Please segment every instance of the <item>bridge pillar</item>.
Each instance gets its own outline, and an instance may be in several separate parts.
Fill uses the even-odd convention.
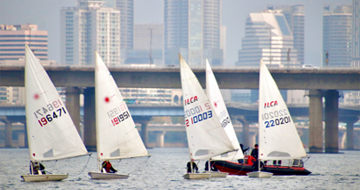
[[[12,126],[11,122],[7,121],[5,124],[5,147],[7,148],[11,148],[12,146]]]
[[[66,90],[66,107],[77,129],[79,133],[80,134],[81,134],[80,127],[80,96],[81,90],[77,87],[67,87]]]
[[[4,123],[5,125],[5,147],[7,148],[11,148],[12,146],[12,125],[10,120],[9,122],[9,119],[5,116],[1,116],[0,119],[0,121]]]
[[[254,146],[256,143],[256,138],[258,134],[257,132],[250,132],[249,135],[250,138],[249,139],[250,146],[247,147],[254,148]]]
[[[25,134],[21,132],[21,133],[18,134],[18,147],[24,147],[25,145]]]
[[[322,100],[323,94],[321,90],[310,90],[309,93],[309,152],[312,153],[319,153],[323,152],[323,126],[322,121],[323,117],[322,115],[323,105]]]
[[[354,150],[354,123],[355,123],[357,119],[356,117],[355,121],[351,120],[353,121],[346,121],[346,149],[349,150]]]
[[[248,121],[246,120],[244,116],[242,116],[242,115],[235,118],[238,120],[241,124],[242,122],[242,142],[239,143],[241,143],[246,147],[251,147],[255,144],[252,142],[250,142],[250,137],[249,139],[250,133],[250,129]]]
[[[144,116],[144,117],[139,116],[137,117],[133,117],[134,121],[137,123],[141,124],[141,135],[143,142],[146,148],[147,147],[149,146],[147,146],[148,140],[148,132],[147,128],[150,121],[151,121],[152,117],[148,116]]]
[[[338,102],[339,92],[335,90],[327,90],[325,93],[325,153],[338,153],[339,148],[338,145],[338,136],[339,132],[338,125]]]
[[[163,148],[164,146],[164,137],[166,133],[166,131],[155,131],[156,137],[156,147],[160,147]]]
[[[88,151],[96,151],[96,133],[95,114],[95,89],[91,87],[92,88],[86,88],[84,91],[84,143]]]
[[[24,135],[25,137],[24,142],[25,140],[24,144],[24,148],[28,148],[29,147],[28,144],[28,135],[26,122],[22,124],[24,124]]]

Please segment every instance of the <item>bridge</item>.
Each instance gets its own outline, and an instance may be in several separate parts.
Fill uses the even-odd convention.
[[[305,89],[309,90],[309,126],[310,152],[323,152],[323,117],[325,122],[325,152],[332,153],[338,152],[338,139],[339,105],[338,101],[339,93],[337,90],[360,90],[360,68],[348,68],[344,69],[324,68],[317,70],[310,70],[275,68],[270,68],[273,77],[280,89]],[[84,143],[90,149],[95,149],[96,145],[95,136],[95,120],[94,67],[49,66],[45,68],[56,87],[67,87],[66,94],[67,100],[73,100],[67,103],[67,107],[78,129],[80,125],[80,109],[79,96],[81,92],[80,88],[85,88],[83,92],[84,96],[84,126],[86,126]],[[128,87],[135,88],[181,88],[179,69],[178,67],[169,68],[169,67],[156,68],[146,67],[139,68],[129,67],[114,67],[109,69],[113,76],[118,86],[124,88]],[[258,89],[259,68],[245,68],[237,67],[235,68],[214,68],[213,71],[217,79],[220,88],[225,89]],[[0,86],[24,86],[24,66],[0,66]],[[205,86],[205,68],[192,68],[203,87]],[[142,136],[146,141],[146,126],[149,121],[146,117],[139,117],[142,121]],[[355,121],[348,121],[347,134],[353,134],[353,123],[359,119],[357,117]],[[349,149],[353,149],[353,137],[349,136],[347,145]],[[245,118],[239,118],[245,126],[248,122]],[[243,133],[248,134],[248,130],[246,126]],[[249,144],[249,139],[244,139],[245,144]]]
[[[331,90],[335,89],[340,90],[360,90],[360,68],[344,68],[340,69],[328,68],[322,68],[318,70],[302,70],[298,68],[292,68],[288,69],[280,68],[270,68],[269,70],[280,89],[314,89]],[[122,88],[181,88],[180,75],[180,71],[178,67],[132,67],[123,66],[119,67],[108,67],[118,86]],[[46,71],[52,80],[55,86],[60,87],[94,87],[94,67],[74,66],[45,66]],[[212,68],[221,89],[258,89],[259,68],[237,67],[232,68]],[[24,66],[0,66],[0,86],[24,86]],[[192,69],[202,85],[205,89],[205,68],[192,68]]]
[[[167,131],[185,131],[183,124],[171,125],[164,125],[148,124],[146,129],[142,127],[144,118],[149,121],[151,117],[164,116],[183,116],[183,107],[174,105],[141,105],[129,104],[129,109],[135,121],[138,125],[141,133],[141,130],[147,130],[146,135],[150,131],[156,131],[156,144],[149,142],[145,142],[149,146],[157,146],[164,147],[164,136]],[[257,123],[258,119],[258,104],[228,103],[227,106],[232,119],[239,121],[243,124],[241,126],[235,125],[235,131],[242,134],[242,143],[246,138],[250,146],[255,143],[255,137],[257,134],[257,128],[251,127],[251,124]],[[9,105],[5,106],[3,104],[0,108],[0,116],[7,118],[0,119],[1,121],[17,123],[18,122],[25,122],[25,109],[24,105]],[[346,123],[349,125],[353,125],[352,121],[356,118],[360,118],[360,107],[352,106],[347,106],[341,105],[339,111],[339,121]],[[294,117],[307,117],[309,113],[308,105],[304,104],[291,104],[288,105],[290,113]],[[340,138],[339,145],[340,148],[344,148],[345,144],[349,139],[345,129],[339,129]],[[17,133],[18,139],[22,139],[19,144],[25,146],[26,142],[25,130],[21,133]],[[11,123],[4,127],[0,128],[5,131],[12,130],[24,130],[24,126],[20,129],[14,125],[10,127]],[[299,134],[303,135],[309,133],[301,129],[298,128]],[[5,144],[15,144],[8,136],[6,139],[11,142],[5,142]],[[81,128],[79,133],[84,134],[84,129]],[[80,114],[82,117],[84,112],[82,107]],[[360,135],[354,132],[353,136],[360,136]],[[12,136],[10,132],[7,132],[8,135]],[[355,127],[355,131],[360,130]],[[246,133],[242,130],[248,130]],[[308,131],[308,127],[304,130]]]

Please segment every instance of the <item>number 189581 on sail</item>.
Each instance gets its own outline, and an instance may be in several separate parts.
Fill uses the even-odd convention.
[[[34,113],[35,116],[38,120],[38,122],[40,125],[42,127],[46,125],[54,119],[56,119],[62,116],[62,111],[64,114],[68,114],[67,113],[59,99],[56,100],[51,103],[49,105],[48,103],[46,108],[44,107],[41,108],[36,110]],[[51,112],[48,114],[46,113]],[[41,117],[40,119],[38,118]],[[42,117],[43,116],[45,117]]]

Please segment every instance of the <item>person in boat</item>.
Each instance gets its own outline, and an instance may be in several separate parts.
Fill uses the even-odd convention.
[[[258,158],[258,144],[254,144],[256,145],[253,147],[256,147],[252,150],[251,155],[252,156],[256,159],[257,162]]]
[[[30,173],[34,175],[45,174],[46,174],[44,165],[39,162],[36,161],[32,162],[34,161],[30,161]]]
[[[258,157],[259,159],[258,154],[259,156],[258,148],[258,144],[256,144],[255,143],[254,148],[251,153],[251,156],[255,158],[255,162],[254,162],[252,167],[254,171],[258,171]],[[260,167],[263,167],[263,163],[261,161],[260,163]]]
[[[245,154],[245,153],[249,148],[250,147],[244,148],[244,145],[242,144],[240,144],[240,147],[243,153],[244,156]],[[238,159],[238,163],[244,163],[244,159]]]
[[[212,161],[210,161],[210,164],[211,171],[218,171],[218,169],[216,167],[214,162]],[[205,164],[205,169],[203,170],[208,171],[209,171],[209,166],[208,168],[209,164],[207,163],[209,163],[207,160]]]
[[[192,165],[193,170],[194,172],[192,173],[199,173],[198,170],[198,168],[195,162],[193,161],[189,162],[187,164],[187,173],[191,173],[191,167],[190,162]]]
[[[103,171],[103,168],[106,172],[107,173],[115,173],[118,171],[112,167],[112,165],[109,160],[105,160],[102,164],[102,170],[100,171]]]
[[[249,147],[246,148],[245,149],[243,144],[240,144],[240,147],[244,155],[245,155],[245,153],[248,149],[249,151]]]

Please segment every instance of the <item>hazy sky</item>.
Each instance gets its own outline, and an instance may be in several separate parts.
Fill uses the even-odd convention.
[[[353,0],[222,0],[222,25],[226,26],[227,34],[225,65],[233,65],[237,60],[237,53],[241,46],[241,39],[244,35],[245,22],[249,12],[257,12],[265,9],[268,4],[284,5],[305,4],[305,63],[320,66],[322,55],[322,8],[324,4],[351,4]],[[62,7],[71,7],[76,6],[76,0],[0,0],[0,24],[25,24],[30,23],[38,25],[39,30],[48,30],[49,54],[49,59],[60,62],[60,11]],[[135,12],[135,23],[163,23],[163,0],[134,0]]]

